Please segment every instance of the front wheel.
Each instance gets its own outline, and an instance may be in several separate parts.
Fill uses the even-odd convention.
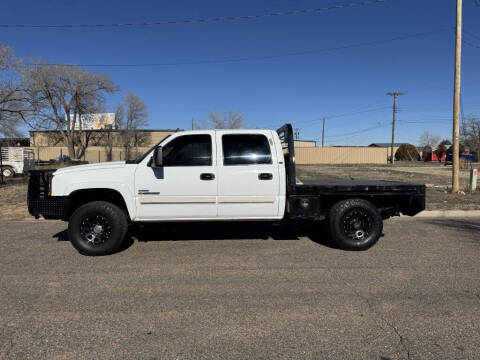
[[[125,238],[128,227],[127,217],[124,211],[117,206],[111,203],[102,201],[95,201],[84,205],[75,210],[70,218],[68,228],[69,238],[73,246],[81,253],[85,255],[97,256],[110,254],[116,252],[121,246]]]
[[[340,248],[348,250],[366,250],[375,244],[378,240],[382,233],[383,225],[381,214],[373,204],[363,199],[348,199],[336,203],[331,209],[329,213],[329,222],[330,232],[332,239]]]

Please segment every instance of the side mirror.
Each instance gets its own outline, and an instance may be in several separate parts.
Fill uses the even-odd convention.
[[[163,166],[163,154],[162,147],[160,146],[158,146],[154,149],[151,163],[151,167],[154,168],[158,168]]]

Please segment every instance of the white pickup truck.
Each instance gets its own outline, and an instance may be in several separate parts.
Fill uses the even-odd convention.
[[[364,250],[376,243],[382,233],[383,219],[400,214],[414,215],[425,208],[425,186],[410,183],[370,180],[316,180],[300,182],[296,180],[292,127],[288,124],[277,130],[204,130],[177,132],[167,137],[135,161],[102,163],[68,167],[54,171],[38,170],[30,172],[28,195],[29,212],[34,216],[69,221],[69,238],[75,248],[85,255],[103,255],[117,251],[126,237],[129,223],[136,222],[160,222],[246,220],[278,221],[283,220],[317,221],[328,219],[332,239],[343,249]]]

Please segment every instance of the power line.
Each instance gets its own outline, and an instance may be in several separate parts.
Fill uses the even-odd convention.
[[[385,2],[386,0],[370,0],[356,3],[350,3],[325,7],[304,9],[298,9],[286,11],[274,11],[266,13],[252,15],[234,16],[224,16],[209,18],[203,18],[161,21],[130,23],[112,23],[90,24],[0,24],[0,28],[95,28],[118,27],[154,26],[157,25],[175,25],[184,24],[207,23],[246,20],[283,16],[307,14],[313,14],[321,12],[340,9],[366,6]]]
[[[463,29],[463,31],[466,35],[470,35],[469,36],[477,39],[480,40],[480,36],[477,35],[472,32],[471,32],[467,30]]]
[[[385,124],[379,123],[375,125],[374,126],[362,129],[352,132],[348,133],[344,133],[335,135],[326,136],[327,139],[336,138],[346,138],[352,135],[355,135],[363,133],[379,128],[387,126],[390,126],[390,124]],[[317,140],[320,138],[320,137],[316,138],[314,139]]]
[[[391,107],[390,106],[386,106],[382,107],[363,110],[350,112],[346,113],[336,114],[338,115],[325,116],[329,119],[342,117],[354,115],[364,113],[377,111],[382,110],[389,108]],[[305,120],[294,122],[297,123],[309,123],[313,122],[322,121],[322,118],[317,118],[319,119]]]
[[[471,47],[476,48],[480,48],[480,45],[478,45],[468,41],[468,40],[463,39],[462,42],[463,43]]]
[[[333,47],[313,49],[304,51],[294,52],[272,55],[248,57],[224,59],[177,62],[155,63],[141,63],[119,64],[76,64],[46,63],[35,63],[25,64],[28,66],[63,66],[98,67],[145,67],[168,66],[193,65],[228,63],[273,59],[327,52],[336,51],[359,47],[368,46],[392,42],[395,41],[419,37],[442,32],[453,29],[451,27],[434,30],[395,37],[387,39],[365,42],[354,44]]]
[[[436,120],[424,120],[426,121],[420,120],[395,120],[402,123],[419,124],[431,124],[446,123],[450,123],[451,121],[451,119],[440,119]]]
[[[377,111],[382,110],[389,108],[391,108],[388,106],[385,106],[381,107],[372,109],[362,110],[354,112],[346,113],[335,115],[330,116],[328,117],[329,119],[342,117],[359,114],[364,113]]]

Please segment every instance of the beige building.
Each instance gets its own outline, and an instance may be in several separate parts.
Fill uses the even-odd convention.
[[[82,136],[88,137],[88,146],[84,154],[81,159],[90,163],[94,163],[108,161],[126,160],[125,150],[122,146],[121,136],[123,132],[122,130],[82,130]],[[53,130],[45,131],[30,131],[30,147],[34,149],[35,155],[35,159],[42,161],[47,161],[61,157],[68,154],[68,149],[59,131]],[[165,129],[155,130],[143,130],[138,130],[137,137],[141,139],[140,144],[130,150],[130,159],[134,159],[170,134],[178,130]],[[107,133],[111,136],[112,146],[111,152],[106,150],[105,143],[105,136]]]
[[[294,140],[294,146],[297,148],[302,147],[316,147],[316,141],[312,140]]]
[[[60,133],[58,130],[47,130],[43,131],[30,131],[30,147],[62,147],[66,146]],[[84,136],[89,136],[89,142],[94,146],[101,146],[101,142],[106,131],[113,135],[113,147],[121,147],[120,137],[123,131],[121,130],[83,130]],[[144,140],[142,146],[146,147],[150,147],[157,143],[176,130],[167,129],[151,130],[142,129],[137,131]]]

